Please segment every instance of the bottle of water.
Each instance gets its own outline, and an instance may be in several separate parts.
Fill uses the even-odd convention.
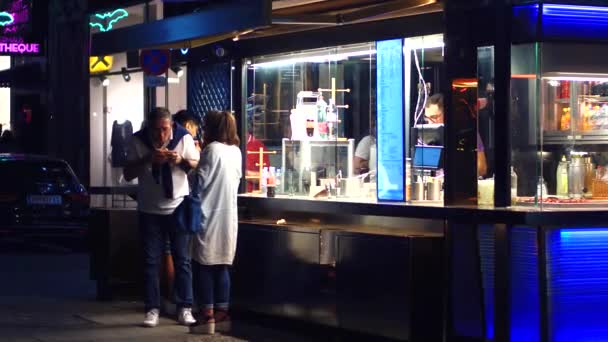
[[[518,180],[517,175],[514,170],[514,168],[515,167],[511,166],[511,205],[515,205],[517,200],[517,184]]]
[[[264,167],[263,170],[260,181],[260,189],[263,196],[265,196],[267,193],[267,186],[268,174],[269,172],[268,167]]]
[[[283,182],[282,181],[282,173],[281,168],[277,168],[276,171],[275,178],[275,182],[276,188],[279,193],[283,193],[284,191],[282,187]]]

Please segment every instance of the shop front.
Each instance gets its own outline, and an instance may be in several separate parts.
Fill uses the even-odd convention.
[[[186,101],[188,109],[215,98],[234,111],[240,121],[244,171],[239,204],[239,240],[233,272],[233,308],[410,341],[585,341],[603,338],[606,235],[604,122],[604,87],[608,79],[604,58],[605,8],[591,1],[588,5],[496,1],[492,6],[455,1],[392,7],[379,1],[356,1],[357,5],[309,4],[275,1],[271,25],[239,32],[229,39],[188,51]],[[108,107],[123,108],[122,100],[112,106],[97,104],[104,112],[97,139],[105,139],[95,165],[104,184],[120,185],[112,176],[110,127],[123,121],[107,117]],[[143,117],[149,98],[140,82],[128,105],[141,107],[121,109],[129,118]],[[136,74],[126,83],[119,61],[107,90],[95,75],[90,89],[109,95],[113,83],[137,84]],[[170,92],[154,94],[155,100],[165,97],[169,106],[184,97]],[[230,85],[231,93],[210,85],[219,78]]]
[[[603,337],[602,311],[604,278],[605,206],[603,199],[603,102],[605,78],[603,7],[594,5],[544,3],[478,6],[446,1],[442,13],[427,13],[395,19],[262,37],[242,36],[235,46],[241,59],[241,78],[233,89],[233,101],[239,103],[245,168],[242,191],[238,249],[234,270],[234,305],[239,308],[378,335],[413,341],[455,340],[538,341],[585,341]]]

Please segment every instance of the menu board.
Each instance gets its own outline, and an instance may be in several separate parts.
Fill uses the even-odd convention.
[[[377,63],[377,133],[378,149],[377,184],[378,200],[391,201],[403,201],[405,196],[404,189],[404,143],[403,70],[403,47],[401,39],[381,41],[376,43]]]

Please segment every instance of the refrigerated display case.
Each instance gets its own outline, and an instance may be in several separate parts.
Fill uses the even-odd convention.
[[[512,164],[518,177],[518,205],[561,208],[566,206],[593,207],[608,205],[608,177],[606,170],[608,163],[608,64],[599,56],[605,56],[608,50],[603,44],[538,43],[524,45],[513,45],[511,93],[511,113],[513,126],[512,137]]]

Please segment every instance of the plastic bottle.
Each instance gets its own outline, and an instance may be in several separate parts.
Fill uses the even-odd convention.
[[[556,196],[561,196],[568,197],[568,163],[565,155],[563,155],[558,165],[556,175],[557,184],[556,191]]]
[[[270,166],[267,177],[267,197],[275,197],[276,184],[275,181],[275,167]]]
[[[275,178],[275,184],[278,191],[282,193],[283,191],[282,187],[281,189],[282,179],[282,173],[281,168],[277,168]]]
[[[262,195],[266,195],[267,193],[267,186],[268,176],[269,170],[268,172],[268,167],[264,167],[262,173],[260,181],[260,188]]]
[[[513,166],[511,166],[511,205],[515,205],[517,200],[517,186],[518,178]]]
[[[537,184],[537,188],[536,195],[539,200],[543,198],[548,196],[547,190],[547,186],[545,181],[543,177],[541,176],[539,176]]]
[[[326,113],[327,129],[327,135],[330,140],[336,138],[336,133],[334,128],[337,123],[338,120],[337,115],[337,108],[336,108],[334,99],[329,99],[329,103],[327,107]]]
[[[340,197],[341,195],[341,186],[342,176],[342,172],[343,171],[339,170],[335,180],[336,196]]]
[[[317,121],[319,137],[322,139],[326,139],[327,137],[327,124],[326,120],[327,112],[327,103],[324,101],[322,96],[320,96],[316,104],[317,112]]]

